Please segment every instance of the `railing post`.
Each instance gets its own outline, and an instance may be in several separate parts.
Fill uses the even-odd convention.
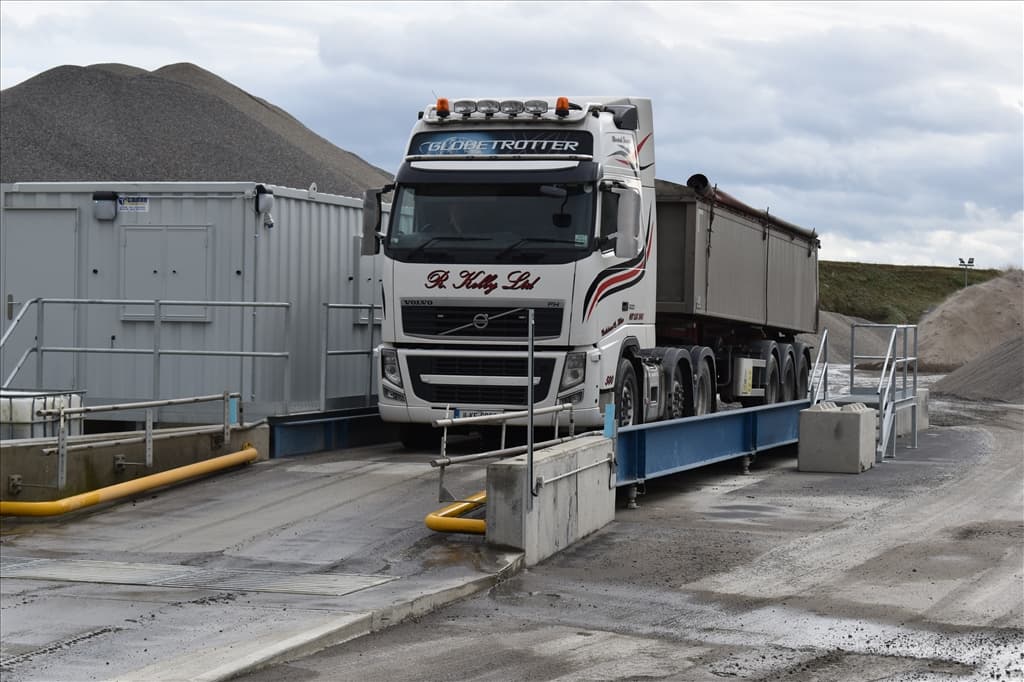
[[[153,408],[146,409],[145,432],[145,463],[147,468],[152,468],[153,464]]]
[[[62,490],[66,487],[67,471],[67,418],[65,412],[65,407],[61,405],[59,416],[58,443],[58,459],[57,486],[58,490]]]
[[[230,415],[231,399],[228,391],[223,392],[223,440],[225,448],[230,442]]]
[[[374,367],[373,356],[374,323],[375,313],[373,302],[369,303],[368,318],[368,329],[369,345],[367,359],[368,357],[368,375],[367,390],[364,402],[365,407],[369,407],[370,405],[373,388],[373,371]]]
[[[824,374],[823,383],[823,394],[824,392],[823,400],[827,401],[829,393],[828,375],[829,359],[829,346],[827,342],[827,329],[825,333],[824,356],[824,362],[822,370]],[[852,354],[852,347],[851,352]]]
[[[528,378],[527,394],[528,410],[527,445],[527,481],[528,485],[527,502],[527,510],[533,510],[534,485],[534,455],[533,448],[534,440],[533,435],[534,425],[534,310],[531,306],[528,310]]]
[[[891,448],[891,458],[895,459],[896,455],[896,445],[897,435],[896,431],[897,413],[895,401],[892,399],[895,397],[896,377],[895,372],[893,372],[890,390],[890,403],[892,407],[891,428],[890,437],[892,445]]]
[[[913,325],[913,383],[912,387],[914,400],[912,411],[913,449],[918,448],[918,415],[919,405],[917,400],[918,386],[917,359],[918,355],[917,336],[917,326]]]
[[[285,359],[283,396],[284,400],[284,404],[283,409],[285,415],[289,414],[290,407],[291,379],[291,362],[292,358],[290,340],[291,342],[291,304],[287,304],[285,308],[285,326],[284,343],[286,351]]]
[[[320,375],[319,408],[321,412],[326,411],[326,394],[327,374],[329,361],[328,350],[329,328],[329,302],[322,302],[320,345],[321,370]]]
[[[161,359],[160,354],[162,319],[162,309],[160,299],[155,299],[154,304],[153,348],[153,360],[152,377],[153,387],[152,391],[154,400],[160,400],[160,367]]]
[[[43,349],[44,345],[44,299],[39,299],[37,315],[36,347],[37,349],[36,372],[36,389],[43,389],[43,367],[44,353]]]
[[[851,394],[853,393],[856,350],[855,345],[855,336],[856,324],[851,324],[851,331],[850,356],[850,370],[849,379],[850,383],[849,388]]]

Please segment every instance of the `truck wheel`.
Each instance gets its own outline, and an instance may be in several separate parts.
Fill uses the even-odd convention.
[[[683,366],[677,363],[673,371],[672,380],[672,384],[668,398],[668,402],[666,419],[677,419],[688,415],[688,408],[690,400],[690,393],[686,382],[689,378],[683,370]]]
[[[442,433],[441,429],[436,429],[429,425],[423,424],[402,424],[399,430],[399,439],[405,448],[411,450],[436,450],[440,444]]]
[[[809,382],[809,359],[805,356],[799,367],[797,374],[797,379],[796,388],[797,392],[796,399],[804,400],[808,398]]]
[[[639,400],[640,395],[635,371],[631,362],[627,359],[622,358],[617,369],[614,394],[615,398],[616,416],[619,426],[628,426],[640,423]]]
[[[765,393],[763,400],[763,404],[771,404],[779,402],[780,390],[779,369],[778,362],[773,354],[768,361],[765,370],[766,382],[764,387]]]
[[[709,366],[706,362],[701,362],[697,378],[695,389],[695,415],[703,415],[715,412],[715,404],[716,396]]]
[[[793,363],[787,363],[781,387],[781,402],[788,402],[795,399],[796,391],[796,380]]]

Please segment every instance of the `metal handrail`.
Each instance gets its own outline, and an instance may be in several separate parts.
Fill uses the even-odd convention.
[[[63,414],[67,415],[84,414],[96,412],[116,411],[130,409],[141,409],[164,406],[191,404],[221,400],[225,398],[241,398],[240,393],[219,394],[153,401],[145,401],[94,406],[85,406],[74,408],[60,408],[40,409],[36,411],[36,416],[47,416]]]
[[[289,347],[291,303],[285,302],[263,301],[210,301],[143,299],[34,298],[24,304],[12,324],[4,334],[0,343],[6,343],[28,309],[33,304],[38,305],[36,345],[27,349],[11,373],[2,384],[3,389],[9,387],[31,353],[37,353],[36,372],[36,382],[41,388],[43,381],[43,364],[45,353],[90,353],[114,355],[153,355],[153,399],[159,399],[161,372],[161,357],[167,356],[225,357],[244,358],[284,358],[283,396],[284,412],[288,412],[291,387],[291,353]],[[232,308],[276,308],[284,310],[285,350],[277,352],[265,351],[227,351],[160,348],[160,340],[164,306],[202,306]],[[45,346],[44,341],[44,304],[93,305],[153,305],[153,348],[99,348],[72,346]]]
[[[896,398],[897,384],[897,373],[902,370],[904,392],[908,389],[908,368],[913,368],[913,378],[912,389],[916,402],[918,345],[916,325],[891,325],[870,323],[870,324],[851,324],[851,350],[850,391],[854,392],[854,370],[857,360],[883,360],[879,380],[874,391],[878,400],[879,425],[876,443],[876,462],[881,462],[890,446],[891,450],[890,458],[895,458],[895,418],[899,402]],[[857,355],[855,345],[856,331],[857,327],[868,328],[883,328],[891,330],[885,357]],[[917,408],[916,403],[912,406],[913,447],[917,447]],[[909,333],[913,331],[913,353],[909,347]],[[902,336],[902,352],[897,347],[897,335]]]
[[[813,386],[808,386],[808,395],[811,399],[811,404],[814,405],[819,402],[819,395],[826,401],[828,398],[828,371],[829,367],[828,352],[828,329],[826,328],[822,334],[821,342],[819,346],[814,365],[811,372],[812,379],[817,374],[818,368],[824,353],[824,362],[821,368],[821,372],[817,380],[813,382]],[[823,389],[823,393],[819,392]]]
[[[30,307],[40,299],[35,298],[27,301],[22,305],[22,307],[10,326],[0,339],[0,349],[5,344],[15,328]]]
[[[373,359],[374,347],[374,325],[383,321],[375,317],[374,312],[383,308],[375,304],[340,304],[324,302],[321,317],[321,346],[320,351],[322,366],[320,381],[320,411],[326,411],[327,393],[327,362],[329,357],[336,356],[367,355],[369,360],[368,365],[368,372],[367,389],[364,399],[364,405],[369,408],[373,389],[374,367]],[[368,309],[369,348],[365,350],[329,350],[329,311],[337,309]]]
[[[529,414],[528,410],[504,412],[488,415],[481,415],[469,417],[457,417],[434,420],[432,425],[436,428],[442,428],[454,426],[504,423],[513,419],[526,418]],[[573,405],[569,403],[562,403],[557,405],[541,408],[534,408],[533,415],[542,415],[561,412],[573,409]]]
[[[47,455],[56,453],[58,457],[56,489],[62,490],[66,487],[67,475],[67,452],[106,446],[145,442],[145,467],[153,468],[153,441],[179,436],[220,431],[226,444],[230,437],[232,415],[231,404],[240,398],[240,393],[225,392],[218,394],[172,399],[82,407],[62,407],[55,409],[41,409],[36,412],[37,416],[58,415],[59,424],[56,447],[43,448],[42,452]],[[99,412],[125,410],[130,409],[146,409],[145,436],[90,441],[86,443],[69,445],[67,429],[68,416]],[[154,426],[153,409],[164,406],[219,401],[223,401],[223,424],[216,426],[200,426],[183,429],[176,429],[173,434],[154,435]]]

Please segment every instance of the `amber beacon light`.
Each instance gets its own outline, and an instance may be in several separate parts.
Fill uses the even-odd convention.
[[[450,114],[450,107],[448,98],[441,97],[437,99],[436,106],[436,113],[439,118],[447,118]]]

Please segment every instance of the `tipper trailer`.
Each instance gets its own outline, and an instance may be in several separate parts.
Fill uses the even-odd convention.
[[[367,192],[364,203],[364,255],[383,252],[379,411],[384,421],[400,423],[403,443],[412,446],[431,439],[431,421],[453,415],[470,416],[524,409],[527,403],[529,310],[534,309],[534,406],[572,404],[576,425],[600,426],[606,404],[614,404],[620,426],[715,412],[719,401],[759,405],[805,397],[811,349],[795,341],[797,333],[817,331],[817,234],[752,208],[719,190],[699,173],[682,185],[656,180],[651,99],[632,97],[563,97],[502,100],[439,100],[419,114],[394,185]],[[381,194],[394,191],[388,225],[381,227]]]

